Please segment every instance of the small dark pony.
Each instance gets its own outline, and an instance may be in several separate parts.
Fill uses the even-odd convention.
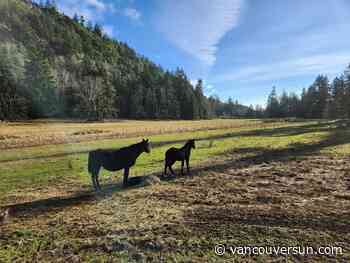
[[[188,142],[181,148],[180,149],[173,147],[167,150],[165,156],[165,161],[164,176],[167,175],[167,168],[170,168],[169,169],[173,175],[175,175],[174,170],[173,172],[172,165],[177,161],[181,161],[181,175],[183,175],[184,162],[186,161],[187,171],[188,174],[190,171],[189,162],[191,153],[191,149],[195,149],[195,140],[191,139],[193,140],[186,141]]]
[[[114,150],[100,149],[89,152],[88,166],[88,170],[92,177],[92,181],[93,185],[96,190],[101,190],[100,183],[99,185],[98,175],[102,167],[109,171],[116,171],[124,169],[123,185],[125,188],[128,184],[129,169],[135,164],[136,160],[143,152],[150,153],[151,149],[150,144],[148,138],[147,140],[143,139],[140,143],[138,143],[122,148]]]

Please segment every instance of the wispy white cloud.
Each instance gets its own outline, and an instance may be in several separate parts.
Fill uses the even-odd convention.
[[[128,7],[129,8],[125,8],[123,14],[127,17],[133,20],[139,20],[141,18],[141,14],[137,9]]]
[[[346,53],[335,53],[314,55],[296,59],[292,59],[268,64],[263,64],[251,66],[247,66],[239,69],[232,69],[227,72],[217,75],[212,81],[216,82],[237,81],[242,83],[246,82],[271,81],[284,79],[294,77],[306,76],[312,74],[316,75],[321,73],[324,74],[328,74],[332,75],[340,73],[350,61],[350,52]]]
[[[109,3],[105,1],[101,0],[82,0],[78,1],[66,0],[60,0],[58,3],[59,10],[72,18],[75,14],[84,16],[86,21],[90,21],[94,23],[98,23],[103,26],[104,33],[110,36],[114,36],[117,32],[114,26],[105,18],[114,15],[125,16],[132,20],[139,20],[141,17],[141,12],[135,9],[130,7],[122,8],[120,4],[114,3]],[[133,3],[128,1],[127,5],[131,5]]]
[[[104,22],[106,15],[116,15],[125,16],[132,20],[139,20],[142,16],[141,12],[134,8],[130,7],[121,8],[118,4],[114,3],[108,3],[102,0],[82,0],[78,1],[66,0],[61,0],[59,3],[59,9],[64,13],[69,16],[74,16],[74,14],[83,15],[87,20],[95,22]],[[130,5],[133,3],[128,3],[126,4]]]
[[[83,0],[78,2],[76,1],[67,0],[63,0],[59,2],[59,9],[65,14],[72,17],[75,14],[81,15],[85,17],[85,19],[92,21],[97,21],[103,18],[103,14],[107,11],[104,3],[98,0]]]
[[[106,9],[106,4],[103,2],[99,0],[85,0],[86,3],[90,6],[100,11],[105,11]]]
[[[223,36],[232,29],[237,26],[243,0],[218,0],[214,1],[210,0],[180,0],[176,1],[168,0],[159,0],[160,8],[156,21],[158,29],[174,44],[179,48],[190,54],[198,59],[206,65],[213,65],[216,59],[215,55],[218,49],[218,45]]]

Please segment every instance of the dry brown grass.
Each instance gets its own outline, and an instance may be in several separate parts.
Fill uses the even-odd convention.
[[[252,127],[263,127],[262,121],[256,120],[248,120],[217,119],[213,120],[187,121],[145,121],[123,120],[112,122],[90,123],[80,123],[44,120],[46,121],[7,123],[0,123],[0,149],[4,149],[52,144],[57,144],[95,140],[111,138],[122,138],[140,136],[146,136],[158,134],[163,134],[215,129],[238,128],[243,127],[247,128]]]

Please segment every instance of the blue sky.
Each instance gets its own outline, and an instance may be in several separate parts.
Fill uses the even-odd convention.
[[[163,67],[172,70],[182,66],[192,81],[202,77],[206,86],[205,91],[206,95],[216,94],[223,99],[231,97],[245,104],[264,104],[272,86],[276,86],[280,93],[282,90],[300,92],[302,88],[309,86],[319,73],[326,74],[331,78],[341,73],[350,62],[350,0],[286,0],[282,1],[274,0],[124,0],[56,0],[59,10],[71,16],[75,13],[82,14],[89,20],[102,24],[106,33],[113,37],[126,42],[139,53],[144,55]]]

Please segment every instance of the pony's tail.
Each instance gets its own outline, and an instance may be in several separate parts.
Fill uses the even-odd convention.
[[[97,162],[96,157],[96,152],[94,151],[90,152],[89,151],[88,164],[88,172],[91,174],[93,174],[94,170],[95,170],[97,165],[96,160]]]

